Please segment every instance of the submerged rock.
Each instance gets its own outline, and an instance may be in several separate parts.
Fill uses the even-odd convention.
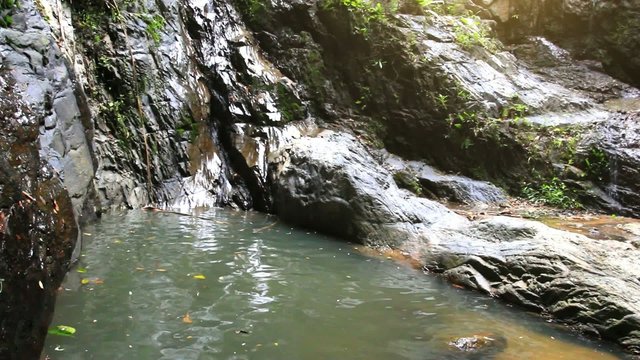
[[[501,335],[491,334],[478,334],[467,337],[456,338],[449,342],[449,346],[467,354],[463,359],[492,359],[507,347],[507,341],[505,337]]]

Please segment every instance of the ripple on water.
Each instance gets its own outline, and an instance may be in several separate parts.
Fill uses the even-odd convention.
[[[86,244],[82,265],[88,273],[70,273],[63,287],[71,290],[59,294],[54,323],[76,326],[77,332],[74,338],[48,337],[45,350],[51,359],[306,359],[458,359],[460,354],[453,351],[448,344],[452,338],[484,333],[498,334],[507,338],[507,346],[494,359],[616,359],[606,347],[579,339],[527,314],[515,312],[492,299],[471,292],[453,288],[437,279],[386,259],[367,257],[353,253],[352,247],[330,239],[273,223],[274,219],[258,214],[216,209],[199,215],[212,220],[160,213],[131,212],[121,215],[104,216],[101,222],[86,229],[94,238]],[[103,278],[103,284],[79,285],[82,277]]]

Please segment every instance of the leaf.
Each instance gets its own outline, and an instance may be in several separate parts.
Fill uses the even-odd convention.
[[[186,324],[190,324],[193,323],[192,318],[191,320],[190,316],[188,312],[183,316],[182,321],[182,322]]]
[[[154,271],[159,272],[166,272],[167,270],[163,268],[158,268]]]
[[[81,284],[84,285],[92,284],[96,285],[99,285],[104,284],[104,280],[103,280],[99,278],[82,278],[81,280]]]
[[[76,333],[76,329],[70,326],[62,325],[58,325],[55,327],[51,328],[48,330],[48,334],[54,335],[65,336],[72,336]]]
[[[86,268],[82,267],[78,267],[76,271],[79,273],[85,273],[87,272]]]
[[[203,275],[201,274],[197,274],[193,276],[194,279],[203,280],[207,278]]]

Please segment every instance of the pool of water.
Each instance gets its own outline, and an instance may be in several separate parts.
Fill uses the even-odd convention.
[[[264,214],[217,209],[191,217],[174,214],[137,211],[105,216],[101,221],[85,228],[85,243],[80,266],[70,272],[60,292],[52,325],[69,325],[77,330],[72,337],[48,335],[44,352],[51,359],[419,359],[616,359],[621,355],[605,345],[578,338],[558,326],[470,291],[453,287],[437,278],[388,259],[363,255],[352,245],[303,230],[291,228]],[[472,357],[448,345],[454,338],[478,335],[501,339],[501,347],[490,356]]]

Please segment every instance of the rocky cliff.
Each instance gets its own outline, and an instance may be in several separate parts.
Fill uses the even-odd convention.
[[[637,244],[596,241],[520,220],[499,217],[474,223],[423,197],[468,202],[504,202],[506,193],[545,197],[544,189],[560,190],[560,205],[583,206],[635,216],[640,214],[638,127],[639,91],[621,80],[636,83],[633,60],[625,61],[624,50],[607,35],[583,36],[566,18],[582,24],[587,13],[593,29],[605,27],[606,10],[578,6],[580,1],[532,2],[500,1],[453,2],[391,1],[375,5],[367,2],[298,0],[286,2],[243,0],[173,1],[25,0],[16,8],[2,10],[12,18],[0,31],[0,52],[3,57],[3,156],[0,278],[9,279],[0,298],[12,314],[36,314],[31,318],[3,317],[0,354],[16,358],[39,351],[57,288],[77,246],[78,225],[112,208],[154,205],[187,210],[201,206],[228,206],[274,212],[288,221],[369,245],[399,249],[455,282],[580,325],[588,333],[618,341],[631,351],[640,351],[638,308],[633,299],[640,296]],[[619,23],[626,24],[640,5],[623,1]],[[605,52],[606,57],[583,56],[579,51],[582,40]],[[538,34],[558,41],[562,33],[571,35],[568,51]],[[638,39],[629,33],[623,37],[627,43]],[[34,303],[20,303],[27,296]]]

